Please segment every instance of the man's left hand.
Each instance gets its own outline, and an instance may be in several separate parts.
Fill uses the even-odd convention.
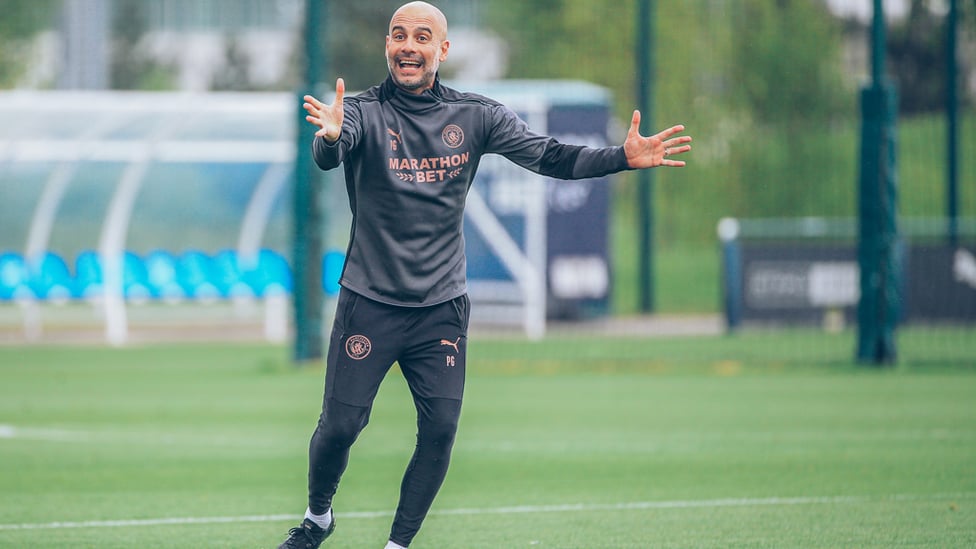
[[[634,110],[632,122],[623,146],[629,167],[635,169],[661,166],[674,167],[685,167],[685,161],[674,160],[670,157],[690,151],[692,146],[686,144],[693,140],[690,136],[671,137],[685,130],[684,125],[676,125],[649,137],[641,136],[639,132],[640,118],[640,111]]]

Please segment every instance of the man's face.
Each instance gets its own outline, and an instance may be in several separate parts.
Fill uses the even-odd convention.
[[[446,22],[440,13],[422,6],[402,8],[395,13],[391,21],[389,34],[386,38],[386,54],[390,73],[398,86],[412,93],[418,94],[432,87],[440,62],[446,60],[449,43],[446,39]]]

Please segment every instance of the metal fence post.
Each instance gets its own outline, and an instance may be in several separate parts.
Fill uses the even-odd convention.
[[[323,33],[325,0],[305,0],[304,46],[305,60],[304,77],[297,94],[295,182],[293,193],[293,213],[294,233],[293,237],[294,309],[295,328],[293,358],[296,364],[322,359],[323,353],[323,295],[321,269],[323,250],[321,231],[323,224],[317,171],[311,155],[311,144],[314,138],[315,128],[305,120],[302,96],[315,93],[322,69],[323,59],[320,37]]]
[[[947,140],[947,194],[948,241],[949,245],[954,247],[958,245],[958,164],[959,138],[958,121],[958,78],[957,41],[958,8],[957,0],[949,0],[949,11],[946,18],[946,102]]]
[[[654,287],[654,175],[652,170],[643,169],[637,172],[638,192],[639,248],[638,252],[640,311],[644,313],[651,313],[655,310]],[[654,0],[637,0],[638,20],[635,36],[638,80],[637,84],[638,104],[641,114],[641,122],[640,131],[642,135],[649,135],[653,132],[654,122],[653,100],[654,80],[654,20],[655,4]]]
[[[860,103],[862,115],[859,192],[859,231],[858,254],[861,293],[858,305],[858,331],[857,360],[864,363],[889,364],[896,360],[895,330],[900,313],[901,297],[901,264],[899,250],[897,222],[897,159],[896,155],[897,135],[897,95],[894,88],[884,77],[885,43],[885,27],[882,0],[874,0],[874,17],[871,36],[872,66],[872,85],[862,90]]]

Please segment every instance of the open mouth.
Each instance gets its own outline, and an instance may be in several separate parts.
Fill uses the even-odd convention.
[[[419,70],[422,66],[422,62],[418,60],[408,59],[399,59],[397,64],[401,70],[412,71]]]

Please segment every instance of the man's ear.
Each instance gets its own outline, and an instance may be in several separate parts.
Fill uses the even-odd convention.
[[[447,39],[441,42],[441,53],[439,59],[440,62],[444,62],[447,59],[450,43]]]

